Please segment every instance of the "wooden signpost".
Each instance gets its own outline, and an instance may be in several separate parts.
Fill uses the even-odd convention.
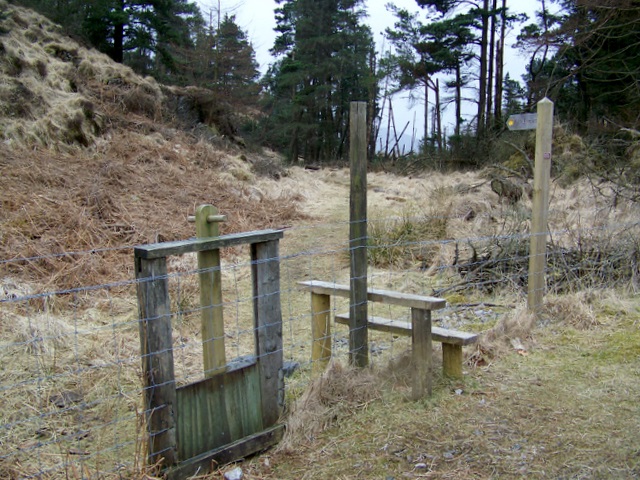
[[[527,304],[529,311],[538,314],[543,302],[545,288],[546,246],[548,231],[548,221],[550,174],[552,154],[553,119],[554,103],[547,98],[543,98],[537,105],[537,113],[513,115],[507,120],[507,125],[510,130],[523,130],[536,129],[536,140],[533,193],[532,212]]]

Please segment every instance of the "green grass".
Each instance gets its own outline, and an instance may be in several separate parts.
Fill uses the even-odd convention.
[[[485,366],[470,370],[464,381],[453,381],[437,376],[433,398],[415,402],[409,400],[411,370],[398,364],[392,369],[376,371],[378,398],[352,409],[342,409],[330,427],[313,438],[298,443],[294,451],[267,454],[243,465],[247,479],[292,479],[517,478],[638,478],[640,474],[640,402],[640,326],[636,309],[616,309],[616,316],[603,315],[605,308],[597,307],[598,325],[583,330],[560,322],[537,328],[525,342],[528,349],[526,356],[509,350],[488,359]]]

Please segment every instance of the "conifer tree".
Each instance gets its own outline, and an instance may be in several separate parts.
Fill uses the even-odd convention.
[[[35,9],[66,28],[69,33],[83,37],[90,45],[107,54],[116,61],[126,63],[142,74],[152,74],[169,83],[180,83],[184,81],[183,74],[185,65],[180,62],[184,58],[183,49],[192,47],[192,35],[197,27],[202,24],[202,18],[196,3],[191,0],[59,0],[53,2],[49,0],[17,0],[20,4]]]
[[[269,97],[268,109],[270,114],[268,125],[274,145],[287,150],[290,159],[294,160],[301,156],[308,162],[328,160],[342,157],[348,150],[348,114],[350,101],[375,101],[376,90],[374,86],[376,81],[371,69],[370,61],[375,54],[371,30],[360,22],[364,14],[361,0],[279,0],[276,16],[278,34],[271,52],[279,57],[264,79]]]

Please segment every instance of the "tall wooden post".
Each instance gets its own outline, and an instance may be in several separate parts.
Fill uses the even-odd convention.
[[[207,377],[223,371],[226,366],[226,358],[224,338],[224,329],[223,308],[219,248],[197,253],[200,285],[200,300],[202,331],[204,372]],[[196,226],[196,236],[199,238],[219,236],[219,222],[224,220],[224,216],[219,216],[217,208],[211,205],[202,205],[197,208],[195,220]]]
[[[554,103],[547,98],[543,98],[537,105],[537,116],[536,139],[532,216],[528,287],[528,310],[538,314],[543,303],[545,286],[546,249],[548,230],[548,217],[551,161],[552,155],[553,117]]]
[[[350,205],[350,340],[350,361],[354,366],[363,367],[368,366],[367,293],[367,157],[366,102],[352,102],[350,106],[350,174],[351,182]]]
[[[139,307],[139,325],[142,359],[142,369],[144,389],[144,405],[147,423],[148,439],[148,464],[154,464],[161,462],[165,468],[178,463],[176,424],[176,410],[177,400],[174,369],[171,317],[167,272],[166,258],[146,259],[135,257],[136,266],[137,292]]]

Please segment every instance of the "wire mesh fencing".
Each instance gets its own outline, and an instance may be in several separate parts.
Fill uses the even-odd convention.
[[[133,273],[133,246],[114,250],[63,253],[53,256],[2,260],[0,311],[0,447],[0,477],[9,478],[127,478],[144,470],[147,459],[146,420],[141,373],[141,351],[136,285]],[[485,331],[526,298],[530,237],[525,213],[511,208],[500,217],[493,214],[478,216],[465,211],[453,214],[388,217],[369,220],[368,250],[370,287],[445,298],[447,307],[434,313],[433,325],[475,332]],[[308,385],[313,376],[311,302],[309,293],[299,287],[299,281],[319,280],[349,285],[349,222],[304,225],[285,230],[278,259],[280,267],[283,351],[286,401],[293,399]],[[585,289],[625,288],[637,292],[639,279],[640,225],[634,221],[572,220],[567,212],[550,212],[550,219],[558,219],[548,238],[545,293],[564,294]],[[185,385],[205,377],[202,335],[199,274],[195,253],[170,258],[167,267],[172,329],[172,344],[176,386]],[[248,246],[235,246],[223,250],[221,267],[224,343],[229,365],[255,354],[254,298]],[[370,362],[381,364],[408,351],[410,338],[383,332],[369,332]],[[118,262],[123,273],[119,278],[96,277],[95,285],[73,285],[69,278],[56,277],[52,267],[57,262],[64,263],[63,276],[79,268],[92,268],[99,274],[102,262]],[[349,355],[349,327],[335,324],[331,332],[332,357],[345,363]],[[409,310],[389,305],[370,304],[369,315],[408,321]],[[330,316],[349,310],[349,299],[331,298]],[[474,222],[474,237],[455,235],[461,225]]]

